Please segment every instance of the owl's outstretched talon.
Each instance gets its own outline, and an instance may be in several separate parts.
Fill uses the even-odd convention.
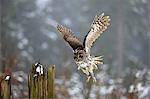
[[[88,76],[86,82],[89,82],[91,78],[91,76]]]
[[[94,77],[92,77],[94,83],[95,81],[96,83],[96,78]]]
[[[87,67],[83,68],[81,67],[82,72],[86,74],[87,75],[89,75],[89,72]]]
[[[91,78],[94,83],[97,81],[95,77],[88,76],[88,77],[86,81],[87,82],[91,81],[90,80]]]

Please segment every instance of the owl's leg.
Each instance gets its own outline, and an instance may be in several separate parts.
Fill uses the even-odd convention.
[[[89,75],[88,68],[86,67],[82,68],[84,67],[79,68],[83,71],[82,72],[86,74],[87,75]]]
[[[86,82],[89,82],[91,78],[93,81],[94,82],[96,82],[96,80],[95,76],[90,76],[92,75],[88,76]]]
[[[88,76],[86,82],[89,82],[91,78],[91,76]]]
[[[92,70],[90,73],[91,75],[92,80],[93,78],[93,82],[96,82],[96,79]]]
[[[96,82],[96,78],[95,78],[93,70],[89,70],[89,74],[86,81],[89,82],[90,78],[91,79],[94,81],[92,82]]]
[[[91,71],[95,70],[94,69],[98,69],[96,62],[95,64],[94,62],[91,69],[92,69]]]

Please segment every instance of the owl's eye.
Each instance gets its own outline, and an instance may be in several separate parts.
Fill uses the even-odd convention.
[[[79,55],[79,58],[83,58],[83,55]]]

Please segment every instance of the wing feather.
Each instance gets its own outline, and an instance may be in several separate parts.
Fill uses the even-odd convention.
[[[104,13],[102,13],[102,14],[98,16],[96,15],[94,19],[90,29],[84,40],[84,43],[83,44],[87,53],[90,53],[90,50],[93,44],[96,40],[97,38],[98,40],[98,38],[107,28],[110,24],[110,22],[109,24],[110,20],[109,16],[104,16]]]
[[[61,33],[65,41],[67,41],[69,44],[73,49],[74,50],[80,47],[83,48],[83,46],[79,39],[77,38],[71,30],[67,28],[62,25],[58,24],[57,26],[57,30]]]

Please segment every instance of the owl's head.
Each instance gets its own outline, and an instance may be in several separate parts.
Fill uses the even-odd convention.
[[[85,50],[83,50],[77,49],[76,51],[75,49],[74,56],[74,60],[78,62],[78,61],[82,61],[85,57]]]

